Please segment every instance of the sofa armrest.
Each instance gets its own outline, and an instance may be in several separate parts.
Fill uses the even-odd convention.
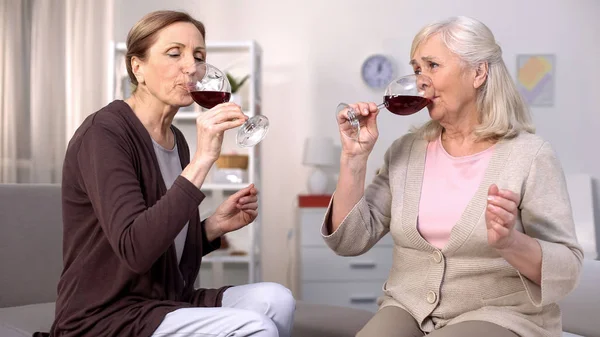
[[[564,300],[559,303],[562,312],[563,326],[564,331],[581,335],[588,337],[600,337],[600,321],[598,318],[600,314],[600,261],[588,259],[584,259],[582,272],[579,284]]]

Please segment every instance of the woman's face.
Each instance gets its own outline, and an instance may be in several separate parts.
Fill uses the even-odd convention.
[[[143,79],[143,85],[148,92],[166,105],[179,107],[191,105],[193,101],[186,87],[186,83],[190,81],[190,76],[196,72],[196,65],[206,59],[206,50],[204,38],[198,29],[190,22],[177,22],[166,27],[158,32],[156,41],[148,50],[145,62],[138,59],[132,60],[134,74],[139,74]]]
[[[421,43],[415,51],[411,63],[415,73],[428,76],[431,80],[434,88],[432,102],[428,107],[431,119],[441,122],[451,123],[470,111],[477,113],[476,109],[477,89],[482,83],[479,78],[475,69],[470,69],[461,62],[460,58],[449,50],[437,34]]]

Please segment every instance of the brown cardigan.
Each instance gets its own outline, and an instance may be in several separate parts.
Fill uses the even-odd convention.
[[[114,101],[85,120],[70,141],[64,161],[62,189],[64,234],[63,250],[64,268],[58,287],[58,299],[56,305],[56,317],[50,335],[64,337],[101,336],[143,337],[152,335],[167,313],[183,307],[218,307],[225,288],[193,290],[194,282],[199,272],[202,256],[218,248],[220,241],[207,242],[204,224],[200,221],[198,207],[204,197],[203,193],[185,178],[179,176],[167,192],[149,134],[129,106],[124,101]],[[182,258],[178,267],[174,239],[189,220],[189,227]],[[182,168],[189,164],[189,149],[182,133],[174,127]]]

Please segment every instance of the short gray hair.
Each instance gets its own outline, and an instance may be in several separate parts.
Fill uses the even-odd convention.
[[[480,114],[480,123],[474,131],[479,140],[511,138],[523,131],[531,133],[535,133],[528,107],[524,102],[511,77],[502,58],[502,51],[490,29],[480,21],[469,17],[460,16],[433,23],[422,28],[413,40],[411,51],[411,60],[419,45],[437,33],[447,48],[461,59],[466,67],[476,67],[483,63],[487,63],[488,69],[486,82],[479,88],[477,96],[477,107]],[[414,131],[427,140],[432,140],[438,137],[442,130],[442,126],[436,121],[432,120]]]

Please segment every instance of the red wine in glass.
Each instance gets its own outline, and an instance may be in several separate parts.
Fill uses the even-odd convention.
[[[395,114],[404,116],[413,114],[421,110],[433,102],[429,99],[424,97],[419,96],[401,95],[385,95],[384,98],[384,103],[387,110]]]
[[[418,112],[432,103],[431,99],[426,97],[433,97],[434,91],[433,85],[431,79],[424,75],[418,74],[411,74],[400,77],[389,83],[384,94],[384,102],[378,105],[377,108],[381,109],[385,108],[392,113],[404,116],[413,114]],[[345,103],[339,103],[336,109],[336,120],[339,125],[340,131],[344,136],[358,141],[362,122],[364,119],[363,115],[354,111],[354,109]]]
[[[217,91],[191,91],[190,93],[194,101],[201,106],[207,109],[211,109],[217,105],[222,103],[229,102],[232,93],[227,92]]]

